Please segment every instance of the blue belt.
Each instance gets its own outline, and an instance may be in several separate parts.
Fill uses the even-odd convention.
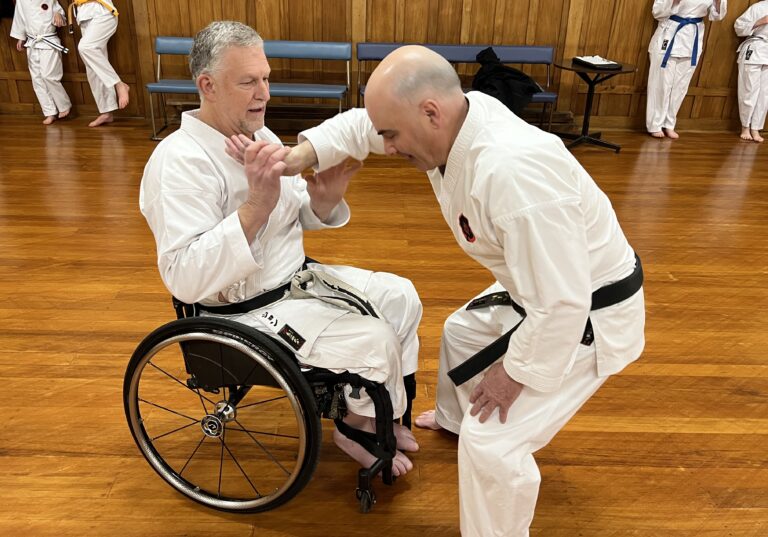
[[[666,67],[669,58],[674,44],[677,33],[685,26],[689,24],[695,24],[695,38],[692,51],[691,63],[692,67],[697,65],[699,37],[699,30],[698,23],[703,21],[703,17],[695,18],[686,18],[676,15],[672,15],[670,19],[679,23],[665,52],[661,65],[662,69]]]

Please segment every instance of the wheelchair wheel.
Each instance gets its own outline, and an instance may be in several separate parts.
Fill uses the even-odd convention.
[[[129,363],[124,382],[124,405],[129,426],[140,451],[157,473],[179,492],[204,505],[221,510],[239,512],[260,512],[277,507],[294,497],[310,480],[318,460],[322,431],[314,397],[293,356],[267,336],[249,327],[223,319],[195,317],[171,322],[154,331],[138,346]]]

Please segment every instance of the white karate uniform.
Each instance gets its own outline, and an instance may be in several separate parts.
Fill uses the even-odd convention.
[[[754,28],[755,22],[768,15],[768,0],[763,0],[752,5],[735,21],[734,26],[737,35],[748,38],[738,47],[738,95],[740,119],[743,127],[758,130],[763,129],[768,109],[768,23]]]
[[[140,207],[156,239],[159,269],[164,283],[174,296],[187,303],[199,302],[212,306],[244,301],[289,281],[304,263],[303,230],[341,227],[349,220],[349,208],[343,200],[334,210],[326,223],[321,222],[311,209],[305,181],[300,175],[282,178],[280,198],[268,221],[250,245],[246,239],[236,211],[247,199],[248,185],[243,167],[225,154],[225,136],[196,118],[199,111],[183,113],[181,128],[159,144],[146,165],[140,189]],[[422,307],[411,281],[392,274],[342,266],[312,264],[309,266],[346,282],[366,295],[382,313],[383,319],[358,315],[316,299],[287,299],[248,313],[229,317],[268,333],[293,348],[303,363],[339,371],[346,370],[385,385],[391,396],[396,418],[400,417],[407,406],[402,376],[416,372],[419,344],[416,331],[421,317]],[[373,404],[363,391],[361,399],[347,398],[349,409],[358,414],[375,417]],[[286,325],[304,341],[299,347],[278,334]],[[281,143],[266,126],[255,134],[255,139]]]
[[[543,447],[605,380],[638,357],[644,345],[644,300],[642,291],[617,305],[590,313],[591,292],[634,271],[634,254],[623,234],[608,199],[557,137],[525,123],[496,99],[478,92],[469,92],[469,112],[450,152],[443,176],[438,168],[427,172],[444,217],[462,249],[490,271],[498,281],[487,291],[504,290],[529,313],[512,337],[502,363],[509,376],[526,386],[511,408],[506,424],[501,424],[496,411],[484,425],[469,414],[468,396],[482,375],[456,388],[446,373],[517,324],[521,317],[508,305],[468,311],[460,308],[446,322],[441,345],[436,418],[440,425],[459,434],[459,475],[462,536],[527,536],[537,497],[540,476],[531,453]],[[363,159],[369,151],[383,152],[383,144],[364,111],[352,109],[299,136],[312,142],[322,170],[348,155]],[[593,324],[595,340],[591,347],[580,344],[588,316]]]
[[[678,4],[673,6],[673,0],[654,0],[652,11],[654,18],[658,20],[658,25],[649,45],[650,65],[647,88],[646,127],[648,132],[659,132],[663,128],[674,129],[676,122],[676,116],[685,97],[696,66],[692,65],[692,58],[696,36],[696,27],[698,27],[698,52],[696,65],[700,64],[704,49],[704,37],[705,27],[703,22],[685,25],[676,33],[679,23],[669,18],[674,15],[686,18],[702,18],[707,15],[710,21],[719,21],[725,17],[727,9],[727,0],[721,0],[719,12],[716,10],[714,0],[681,0]],[[674,43],[666,67],[661,67],[667,49],[671,46],[674,36]]]
[[[65,17],[64,9],[55,1],[31,0],[17,0],[10,35],[16,39],[27,40],[25,44],[32,85],[45,116],[53,116],[71,109],[71,102],[61,82],[63,71],[61,52],[44,41],[42,37],[51,42],[61,45],[53,20],[55,12]],[[44,4],[48,9],[41,9]]]
[[[107,45],[110,38],[115,34],[118,24],[118,17],[114,16],[100,3],[94,1],[83,4],[77,8],[77,20],[81,33],[81,38],[78,44],[78,50],[86,68],[87,78],[100,114],[115,110],[119,107],[114,86],[121,80],[109,61]],[[114,6],[112,0],[105,0],[109,5]]]

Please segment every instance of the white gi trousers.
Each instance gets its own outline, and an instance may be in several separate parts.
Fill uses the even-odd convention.
[[[109,14],[80,22],[81,38],[78,46],[78,50],[86,68],[87,78],[100,114],[112,111],[118,108],[116,93],[114,86],[121,80],[109,62],[107,46],[109,40],[116,31],[118,23],[117,18]]]
[[[27,54],[28,64],[33,88],[45,116],[53,116],[71,109],[71,102],[61,82],[63,74],[63,65],[60,51],[50,48],[41,48],[27,47]]]
[[[460,519],[462,537],[526,537],[533,517],[541,477],[532,453],[545,446],[576,412],[609,377],[598,377],[594,342],[591,346],[580,345],[575,361],[558,391],[547,393],[525,387],[511,407],[505,424],[501,425],[497,409],[484,424],[470,414],[469,394],[482,379],[482,372],[457,388],[447,375],[448,371],[491,343],[515,325],[522,318],[509,306],[496,306],[467,311],[466,305],[449,317],[445,324],[441,346],[436,411],[436,419],[441,426],[459,434],[458,464],[459,472]],[[500,284],[495,283],[477,297],[504,290]]]
[[[649,53],[650,65],[647,88],[646,127],[648,132],[660,132],[662,128],[674,129],[676,124],[676,116],[687,93],[690,82],[697,66],[691,66],[691,57],[685,58],[670,57],[665,68],[661,68],[663,53],[653,53]],[[704,51],[700,51],[698,57],[697,64],[700,64]]]
[[[308,356],[300,359],[302,363],[339,372],[348,371],[372,381],[384,384],[390,395],[395,419],[401,417],[406,410],[407,400],[402,377],[417,371],[419,344],[417,330],[422,314],[422,305],[413,284],[409,280],[390,273],[369,271],[353,267],[318,265],[312,267],[340,279],[350,281],[367,281],[366,285],[358,287],[375,305],[383,315],[383,319],[347,312],[330,323],[316,339]],[[369,396],[361,389],[359,400],[350,396],[351,388],[347,387],[346,402],[350,411],[361,416],[376,417],[374,406]],[[260,309],[231,318],[265,332],[263,323],[258,320]],[[317,299],[292,299],[300,309],[304,301]]]
[[[768,65],[739,63],[738,68],[738,96],[740,120],[743,127],[759,131],[763,129],[768,111]]]

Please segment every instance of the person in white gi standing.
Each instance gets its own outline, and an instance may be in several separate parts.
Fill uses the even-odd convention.
[[[366,110],[350,110],[300,134],[300,143],[291,154],[322,171],[349,156],[362,160],[371,152],[402,156],[428,175],[444,217],[461,248],[490,271],[498,281],[446,321],[441,346],[436,411],[419,416],[417,425],[433,428],[443,427],[460,435],[458,452],[461,533],[464,537],[527,536],[537,499],[540,475],[532,453],[544,446],[608,377],[639,357],[644,345],[644,297],[639,285],[622,300],[594,312],[595,290],[641,273],[607,197],[556,136],[525,123],[495,98],[479,92],[463,93],[456,71],[442,57],[422,46],[403,46],[385,58],[373,72],[366,89]],[[497,361],[482,374],[456,388],[447,373],[519,323]],[[501,305],[496,299],[504,292],[520,306]]]
[[[737,35],[747,38],[741,44],[737,50],[738,58],[738,97],[740,118],[742,127],[740,137],[745,140],[752,140],[758,142],[765,141],[760,132],[764,127],[768,105],[768,0],[761,0],[748,8],[734,23],[734,28]]]
[[[348,182],[359,166],[341,165],[305,179],[282,163],[289,151],[263,123],[269,97],[269,66],[260,36],[251,28],[238,22],[215,22],[200,31],[195,38],[189,64],[201,98],[201,109],[183,113],[181,127],[159,144],[146,165],[140,188],[140,207],[156,239],[159,269],[165,285],[174,296],[187,303],[198,303],[211,314],[258,297],[290,281],[304,266],[303,229],[337,228],[348,223],[350,211],[343,198]],[[309,262],[306,267],[341,280],[355,289],[382,314],[378,317],[360,315],[317,299],[286,299],[233,315],[233,319],[273,335],[294,350],[302,363],[334,370],[346,370],[385,385],[391,397],[395,418],[402,416],[407,405],[402,377],[416,372],[419,346],[417,331],[423,309],[412,282],[394,274]],[[362,391],[359,398],[348,393],[346,424],[372,433],[375,413],[371,399]],[[225,154],[225,140],[236,133],[255,141],[245,156],[245,167]],[[365,467],[376,459],[355,442],[335,430],[336,444]],[[415,452],[419,447],[408,428],[395,424],[398,449]],[[393,474],[402,475],[413,467],[409,459],[399,450],[393,462]]]
[[[113,0],[75,0],[71,6],[76,8],[76,17],[81,33],[78,50],[86,68],[87,78],[100,115],[88,125],[93,127],[112,122],[114,118],[112,112],[117,109],[124,109],[129,103],[129,86],[121,80],[109,61],[107,46],[109,39],[115,34],[118,24],[118,13],[113,4]]]
[[[45,117],[43,124],[48,125],[59,119],[65,118],[71,110],[71,102],[61,82],[63,74],[62,51],[68,50],[62,45],[55,28],[65,25],[63,9],[56,0],[17,0],[10,35],[18,40],[16,47],[20,53],[26,47],[28,64],[33,87]]]
[[[687,93],[691,79],[703,53],[705,28],[703,21],[705,15],[712,21],[719,21],[725,17],[727,9],[727,0],[654,0],[652,11],[653,17],[658,21],[658,25],[649,45],[650,65],[647,88],[646,127],[651,136],[659,138],[668,137],[674,139],[680,137],[675,130],[677,114]]]

